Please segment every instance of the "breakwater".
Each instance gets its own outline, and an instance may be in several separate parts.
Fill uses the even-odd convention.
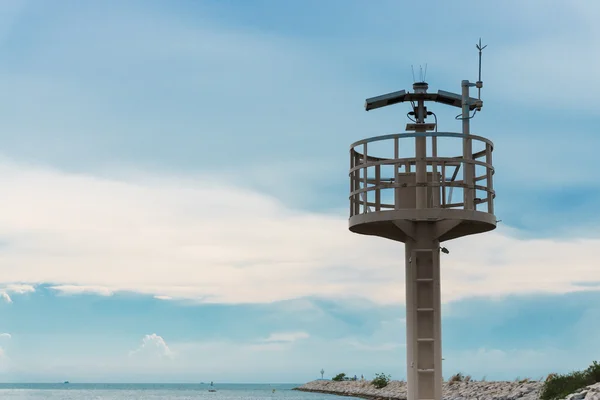
[[[518,381],[514,382],[506,381],[489,382],[477,381],[467,382],[443,382],[443,400],[537,400],[544,382],[538,381]],[[317,380],[305,384],[295,389],[302,391],[356,397],[371,400],[406,400],[407,390],[405,381],[391,381],[386,387],[378,389],[373,386],[370,381],[346,381],[338,382],[326,380]],[[580,390],[568,396],[565,400],[600,400],[600,382]]]

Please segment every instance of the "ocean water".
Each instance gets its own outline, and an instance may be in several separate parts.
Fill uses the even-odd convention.
[[[197,399],[204,400],[340,400],[337,396],[303,392],[290,390],[300,385],[288,384],[215,384],[216,392],[208,392],[209,384],[80,384],[76,383],[64,384],[0,384],[0,400],[28,399],[35,400],[43,399],[56,400],[131,400],[135,399],[154,400],[162,399],[171,400]]]

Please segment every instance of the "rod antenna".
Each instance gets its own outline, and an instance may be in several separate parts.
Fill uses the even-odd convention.
[[[482,50],[486,48],[487,46],[488,45],[482,46],[481,37],[478,44],[476,44],[476,47],[479,51],[479,69],[478,86],[477,84],[478,90],[478,98],[481,99],[480,94],[481,89],[482,85],[481,77],[482,61]]]

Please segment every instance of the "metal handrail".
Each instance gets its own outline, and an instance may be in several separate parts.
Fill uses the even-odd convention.
[[[372,137],[360,140],[354,143],[349,147],[352,149],[362,144],[398,138],[399,139],[405,138],[428,137],[452,137],[464,139],[469,139],[483,142],[491,146],[492,151],[494,146],[492,141],[481,136],[470,134],[465,136],[463,133],[449,132],[405,132]]]
[[[351,183],[349,199],[351,208],[351,215],[355,215],[373,212],[374,206],[375,212],[388,209],[396,209],[397,205],[393,204],[381,203],[381,196],[393,189],[392,197],[396,203],[401,195],[395,190],[404,188],[421,187],[428,187],[434,190],[441,190],[441,197],[434,207],[439,208],[456,208],[465,206],[464,202],[452,203],[452,192],[455,187],[481,192],[481,198],[475,197],[474,206],[487,203],[489,208],[493,209],[493,201],[496,197],[492,180],[495,170],[491,162],[491,157],[493,150],[493,142],[481,136],[450,132],[412,132],[384,135],[363,139],[352,144],[350,150],[351,162],[349,176]],[[468,139],[485,145],[485,149],[474,152],[468,158],[463,158],[463,154],[452,157],[442,157],[437,154],[437,138],[445,138]],[[412,157],[399,157],[400,148],[405,148],[401,140],[420,137],[432,137],[432,155],[422,158]],[[397,182],[397,173],[408,172],[419,162],[423,162],[442,176],[432,181],[415,183]],[[393,140],[394,157],[379,157],[369,153],[369,143],[386,141]],[[468,166],[473,169],[483,166],[484,172],[480,175],[473,175],[471,184],[466,184],[464,180],[455,180],[459,168]],[[392,176],[387,175],[381,176],[382,170],[386,166],[393,167],[394,171]],[[375,202],[368,201],[368,192],[375,192]],[[449,179],[446,174],[449,168],[455,168],[454,175]],[[375,176],[367,176],[370,168],[374,168]],[[487,185],[476,184],[485,180]],[[448,194],[446,188],[450,189]]]

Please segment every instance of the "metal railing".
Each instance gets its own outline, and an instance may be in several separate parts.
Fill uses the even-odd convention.
[[[487,139],[476,135],[468,135],[468,139],[473,143],[473,149],[480,146],[481,150],[472,152],[470,159],[464,159],[462,152],[462,143],[466,136],[460,133],[440,132],[424,132],[420,133],[404,133],[380,136],[361,140],[352,144],[350,151],[350,216],[371,212],[412,208],[411,204],[417,187],[427,187],[428,208],[457,209],[466,209],[462,194],[458,196],[453,192],[468,189],[474,194],[473,210],[493,214],[495,193],[493,189],[493,178],[494,170],[492,162],[493,143]],[[428,156],[423,160],[419,160],[414,156],[415,148],[406,144],[407,139],[412,139],[426,136]],[[454,144],[460,144],[461,151],[458,156],[440,155],[448,152],[438,147],[440,138],[450,138]],[[417,161],[424,161],[427,169],[427,182],[417,183],[413,182],[416,169]],[[375,149],[369,153],[369,143],[383,142],[385,149],[394,151],[392,157],[375,156]],[[474,170],[472,182],[466,182],[462,173],[467,168]],[[412,156],[400,157],[401,151],[407,150]],[[483,170],[478,176],[475,172],[478,168]],[[452,202],[453,198],[459,197],[460,201]]]

